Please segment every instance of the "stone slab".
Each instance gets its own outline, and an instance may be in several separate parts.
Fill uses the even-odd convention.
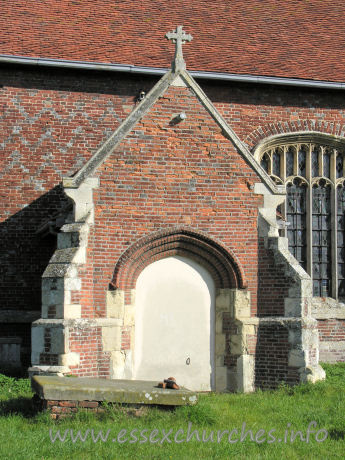
[[[170,406],[193,405],[197,403],[197,394],[184,388],[179,390],[165,389],[157,388],[157,381],[125,380],[111,380],[96,378],[42,376],[37,375],[32,378],[31,384],[33,390],[41,399],[58,401],[62,400],[66,401],[70,400],[77,401],[101,401],[130,404],[166,405]]]

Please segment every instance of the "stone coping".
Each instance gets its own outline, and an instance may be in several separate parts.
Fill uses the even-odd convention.
[[[193,405],[197,403],[197,394],[182,387],[180,390],[164,389],[157,387],[158,382],[154,381],[128,380],[112,380],[96,378],[70,377],[42,376],[37,375],[32,378],[31,384],[33,390],[42,399],[46,400],[61,401],[101,401],[130,404],[167,405],[174,406],[189,405]]]

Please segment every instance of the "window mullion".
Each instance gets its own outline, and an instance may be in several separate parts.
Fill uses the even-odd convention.
[[[286,146],[283,146],[282,150],[281,165],[281,176],[280,176],[283,182],[284,184],[286,180],[286,150],[287,150]]]
[[[268,174],[271,175],[273,174],[273,150],[272,150],[268,152],[269,159],[268,168]]]
[[[312,240],[312,190],[311,183],[308,181],[309,182],[307,194],[307,202],[306,223],[307,255],[307,272],[312,278],[312,269],[313,265],[312,260],[313,245]]]
[[[306,201],[306,245],[307,243],[306,254],[307,262],[306,266],[308,274],[312,277],[312,251],[313,247],[312,240],[312,183],[312,164],[311,166],[312,159],[311,157],[312,145],[309,145],[309,147],[307,150],[307,157],[306,178],[308,183],[308,187]]]
[[[283,158],[281,162],[282,168],[282,179],[284,184],[286,184],[286,172],[287,170],[286,165],[287,157],[286,159],[287,153],[287,146],[283,146]],[[287,196],[286,198],[282,204],[281,207],[282,214],[285,219],[286,222],[287,220],[287,209],[286,202]],[[287,230],[287,226],[284,226],[283,231],[282,229],[282,234],[286,239],[288,235]]]
[[[336,182],[337,178],[336,163],[336,157],[337,153],[334,147],[331,151],[330,176],[330,178],[333,184],[331,194],[331,216],[332,234],[331,241],[332,249],[331,247],[332,267],[332,285],[331,294],[334,299],[338,299],[338,272],[337,265],[338,267],[337,248],[337,197]]]
[[[332,248],[332,297],[337,300],[338,297],[338,272],[337,267],[338,263],[337,256],[337,198],[336,187],[333,186],[332,189],[331,215],[332,223],[332,236],[331,240]]]

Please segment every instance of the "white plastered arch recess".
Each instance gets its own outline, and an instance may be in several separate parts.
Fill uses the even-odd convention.
[[[215,286],[212,277],[205,269],[195,262],[185,257],[176,256],[164,258],[149,265],[141,272],[136,285],[135,343],[134,352],[134,378],[140,380],[160,380],[174,375],[178,383],[190,389],[202,391],[207,391],[214,388],[214,377],[215,355],[214,347],[215,335]]]

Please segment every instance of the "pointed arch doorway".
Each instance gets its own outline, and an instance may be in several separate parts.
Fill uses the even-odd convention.
[[[176,378],[179,384],[192,390],[207,391],[215,388],[215,284],[209,272],[195,261],[183,256],[174,256],[165,258],[152,263],[144,268],[137,279],[136,293],[135,334],[134,361],[134,378],[140,380],[160,380],[172,376]]]

